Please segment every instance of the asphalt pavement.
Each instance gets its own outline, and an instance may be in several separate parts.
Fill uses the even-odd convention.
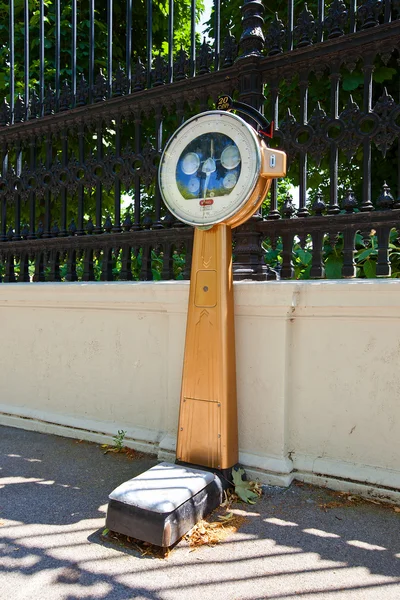
[[[193,550],[184,539],[164,559],[150,554],[142,555],[134,545],[102,536],[109,493],[119,484],[156,464],[155,457],[107,453],[98,445],[60,437],[0,426],[0,600],[182,600],[254,600],[262,599],[287,600],[297,598],[308,600],[400,600],[400,513],[392,507],[363,502],[307,485],[293,485],[288,489],[265,487],[262,499],[253,506],[236,504],[233,511],[246,517],[240,529],[213,547],[202,546]]]

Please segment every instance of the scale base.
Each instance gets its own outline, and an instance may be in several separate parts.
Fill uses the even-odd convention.
[[[121,484],[110,495],[105,527],[109,530],[163,547],[168,547],[174,544],[200,520],[220,505],[223,500],[223,487],[219,477],[208,471],[170,463],[161,463],[140,475]]]

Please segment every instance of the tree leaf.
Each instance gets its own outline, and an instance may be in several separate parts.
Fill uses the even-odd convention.
[[[330,254],[327,258],[324,264],[326,276],[329,279],[341,279],[342,269],[343,263],[343,259],[335,254]]]
[[[256,499],[258,499],[258,495],[251,490],[251,486],[250,482],[243,480],[242,477],[245,473],[244,469],[240,468],[236,470],[234,468],[232,471],[232,477],[235,488],[235,492],[239,497],[243,501],[250,504],[254,504]]]
[[[362,265],[364,270],[365,276],[368,278],[376,278],[376,262],[372,260],[366,260],[364,264]]]
[[[364,75],[362,73],[358,72],[354,72],[352,73],[345,73],[343,76],[343,89],[346,91],[352,91],[359,87],[359,86],[363,84],[364,79]]]

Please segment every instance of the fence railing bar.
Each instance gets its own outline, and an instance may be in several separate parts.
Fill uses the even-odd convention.
[[[35,239],[36,221],[36,193],[32,188],[29,193],[29,230],[28,239],[32,240]],[[31,172],[35,172],[36,168],[36,162],[37,150],[36,141],[35,137],[31,137],[29,144],[29,164]]]
[[[60,236],[67,236],[67,190],[64,185],[61,190],[61,211]],[[62,158],[61,156],[62,166],[67,170],[68,160],[68,132],[65,128],[62,133]]]
[[[349,33],[353,33],[356,32],[357,26],[357,0],[350,0],[350,4],[349,9],[350,7],[349,22]]]
[[[14,239],[20,239],[21,226],[21,197],[19,193],[16,193],[15,200],[15,212],[14,235]],[[17,177],[20,177],[22,169],[22,148],[21,141],[18,141],[16,145],[16,173]]]
[[[134,180],[134,221],[133,230],[139,230],[141,227],[141,217],[140,213],[141,207],[141,194],[140,175],[136,172]],[[135,128],[135,153],[137,157],[140,154],[141,148],[141,124],[140,115],[136,113],[134,122]]]
[[[215,70],[218,70],[220,67],[220,41],[221,19],[221,4],[220,0],[214,0],[214,26],[215,32],[214,51],[215,55],[214,58]]]
[[[298,216],[308,216],[309,212],[307,208],[307,152],[303,149],[301,149],[299,155],[299,205]],[[307,115],[308,111],[308,72],[303,72],[299,74],[300,82],[299,80],[300,100],[300,110],[299,121],[301,125],[306,125],[308,119]]]
[[[338,203],[338,147],[336,142],[333,139],[330,144],[330,193],[328,214],[335,214],[340,211]],[[330,111],[332,119],[337,119],[339,108],[339,93],[340,71],[340,65],[333,63],[331,69],[330,77],[331,83],[331,102]]]
[[[191,23],[190,46],[190,76],[194,77],[196,73],[196,0],[191,0]]]
[[[55,12],[55,53],[54,57],[55,63],[55,95],[56,111],[60,110],[59,109],[60,87],[60,55],[61,33],[60,25],[61,17],[61,11],[60,0],[55,0],[54,8]]]
[[[47,238],[51,237],[51,192],[48,186],[46,186],[45,195],[45,207],[44,224],[44,228],[43,237]],[[47,133],[45,143],[45,166],[48,171],[50,170],[52,163],[52,138],[51,133]]]
[[[45,49],[44,44],[45,40],[44,27],[44,0],[40,0],[39,15],[39,87],[40,109],[40,116],[42,117],[44,113],[44,96],[45,92],[44,73],[44,63]]]
[[[400,208],[400,135],[398,139],[397,150],[397,154],[398,158],[397,165],[398,163],[397,183],[397,198],[395,204],[395,208]],[[398,97],[400,103],[400,80],[398,85],[399,89],[399,92]]]
[[[153,21],[152,17],[153,11],[152,0],[147,0],[147,86],[148,90],[151,86],[152,72],[152,43],[153,38],[152,33],[152,21]]]
[[[114,216],[113,231],[117,233],[122,231],[121,226],[121,181],[118,173],[116,173],[115,181],[114,186]],[[121,119],[119,115],[118,115],[115,122],[115,156],[117,160],[121,154]]]
[[[29,73],[30,55],[29,57],[30,49],[30,44],[29,31],[30,27],[29,22],[29,0],[24,0],[24,91],[25,113],[25,120],[27,120],[29,115]]]
[[[317,25],[317,42],[322,42],[323,40],[323,29],[325,8],[325,4],[324,0],[318,0]]]
[[[84,207],[85,189],[82,182],[78,183],[77,196],[78,203],[77,220],[77,235],[84,235]],[[78,143],[79,163],[83,169],[84,168],[85,160],[85,130],[84,125],[82,122],[78,130]]]
[[[9,52],[9,84],[10,100],[11,122],[12,124],[14,121],[15,92],[15,34],[14,29],[15,25],[14,4],[14,0],[9,0]]]
[[[160,110],[156,110],[155,117],[155,124],[156,146],[156,152],[160,155],[162,151],[162,137],[163,129],[162,114]],[[158,177],[156,175],[155,182],[155,197],[154,201],[155,203],[155,227],[159,228],[162,227],[161,216],[161,212],[162,202],[161,195],[159,187]]]
[[[96,177],[95,193],[96,213],[95,220],[95,224],[94,233],[102,233],[103,229],[102,225],[102,183],[100,179]],[[103,134],[102,125],[101,121],[98,121],[96,129],[96,158],[99,163],[102,161],[103,155]]]
[[[287,50],[289,51],[293,50],[293,39],[294,17],[294,0],[288,0],[288,9],[287,32]]]
[[[127,94],[131,93],[132,64],[132,0],[126,0],[126,73],[128,85]]]
[[[363,177],[362,190],[363,196],[361,206],[361,211],[368,211],[373,209],[372,198],[371,169],[372,154],[371,149],[371,141],[368,135],[366,136],[363,145]],[[366,115],[371,111],[372,105],[372,94],[374,62],[374,55],[367,55],[364,59],[363,71],[364,75],[363,100],[363,110]]]
[[[385,0],[384,15],[384,22],[387,23],[391,22],[391,16],[392,0]]]
[[[95,23],[94,19],[95,5],[95,0],[89,0],[89,103],[93,103],[93,96],[94,74],[94,60],[95,38],[95,32],[94,27]]]
[[[107,0],[107,96],[110,98],[112,95],[112,87],[113,65],[112,54],[113,38],[113,0]]]
[[[173,63],[174,41],[174,0],[169,0],[168,28],[168,78],[167,80],[170,84],[173,80]]]
[[[75,107],[76,95],[77,66],[77,0],[72,0],[72,11],[71,16],[72,36],[71,59],[71,75],[72,83],[71,87],[72,97],[72,106]]]

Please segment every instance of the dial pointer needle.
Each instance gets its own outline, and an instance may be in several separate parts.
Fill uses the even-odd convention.
[[[203,198],[206,198],[210,178],[212,173],[216,172],[216,166],[215,161],[213,157],[214,151],[214,143],[212,139],[211,142],[210,157],[203,163],[202,172],[206,174],[205,184],[204,185]]]

